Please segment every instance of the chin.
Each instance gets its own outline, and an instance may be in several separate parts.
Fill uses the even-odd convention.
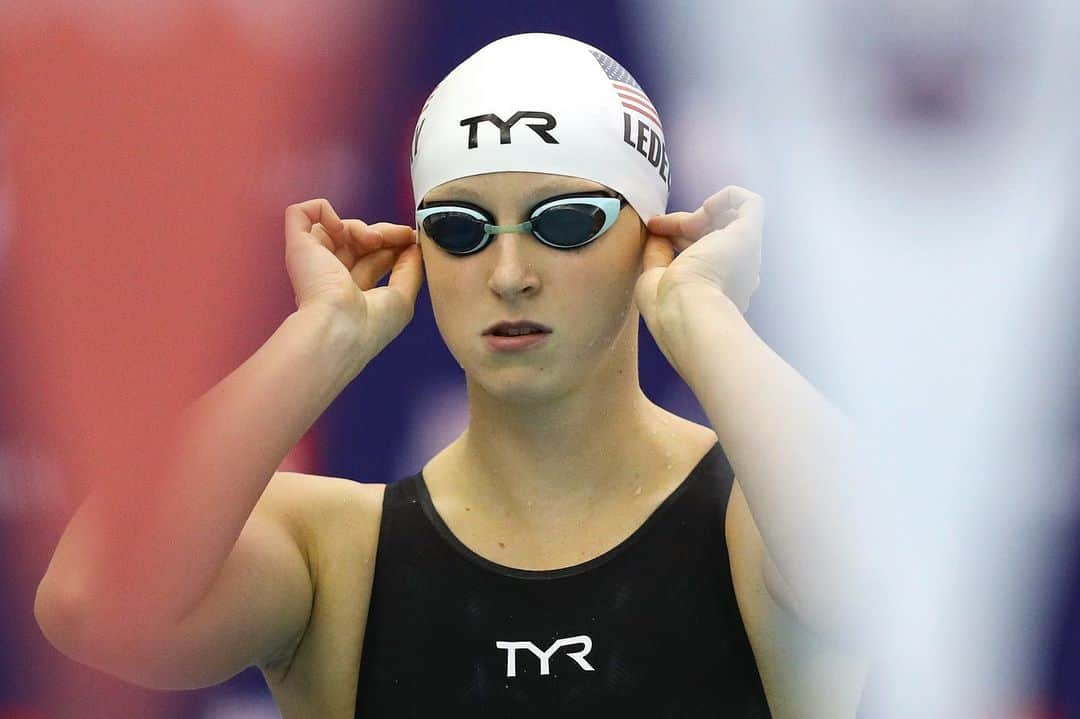
[[[520,365],[494,368],[489,366],[479,370],[466,368],[466,381],[468,386],[478,388],[487,395],[509,403],[526,405],[552,401],[573,391],[575,386],[567,382],[567,378],[550,364],[545,366],[535,365]]]

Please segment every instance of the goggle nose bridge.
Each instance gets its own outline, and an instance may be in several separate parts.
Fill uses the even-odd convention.
[[[512,225],[493,225],[486,223],[484,225],[484,230],[486,234],[492,235],[504,233],[520,233],[531,232],[533,226],[532,221],[526,221],[521,223]]]

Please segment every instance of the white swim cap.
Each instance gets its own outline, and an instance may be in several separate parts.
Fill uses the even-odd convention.
[[[411,143],[411,170],[415,208],[433,187],[457,178],[500,171],[523,171],[574,176],[598,182],[622,194],[644,222],[666,211],[670,182],[670,169],[659,115],[636,80],[615,60],[594,47],[568,37],[544,32],[506,36],[486,45],[453,69],[434,89],[420,113]]]

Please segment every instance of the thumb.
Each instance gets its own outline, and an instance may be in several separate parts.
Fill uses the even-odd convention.
[[[398,257],[391,271],[388,286],[393,288],[397,291],[411,304],[415,301],[424,278],[422,253],[419,245],[411,244],[406,247]]]
[[[643,270],[647,272],[654,268],[668,266],[673,260],[675,256],[675,249],[670,239],[664,236],[649,234],[644,247],[643,256]]]
[[[386,287],[376,288],[377,294],[373,294],[372,298],[378,304],[383,304],[385,312],[385,303],[392,303],[394,314],[402,313],[410,320],[415,311],[415,303],[424,277],[421,251],[419,246],[414,244],[407,247],[397,258]]]
[[[641,314],[648,324],[652,317],[652,311],[656,301],[657,290],[660,279],[675,256],[674,248],[669,239],[662,236],[650,234],[647,239],[643,252],[643,271],[635,286],[635,301]]]
[[[398,257],[394,265],[387,285],[375,287],[362,293],[369,309],[368,316],[373,320],[371,328],[377,347],[379,351],[395,338],[414,316],[416,299],[423,280],[422,262],[420,248],[416,245],[409,245]]]

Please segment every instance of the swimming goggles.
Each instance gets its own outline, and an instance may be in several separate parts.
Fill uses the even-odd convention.
[[[499,233],[531,232],[541,242],[556,249],[567,250],[583,246],[594,240],[613,225],[627,200],[617,193],[598,191],[570,193],[547,198],[538,203],[529,213],[529,221],[514,225],[495,225],[491,214],[479,206],[463,201],[452,201],[425,203],[416,213],[416,224],[440,247],[451,254],[464,255],[480,251]]]

